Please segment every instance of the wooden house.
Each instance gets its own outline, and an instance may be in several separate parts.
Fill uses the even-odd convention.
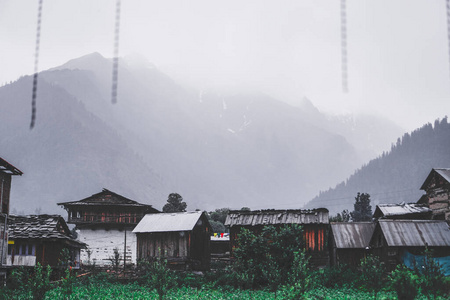
[[[329,239],[330,255],[330,264],[334,266],[343,264],[351,266],[358,266],[361,260],[369,254],[369,244],[375,228],[375,223],[371,222],[348,222],[346,223],[331,223],[330,226],[331,227]]]
[[[209,270],[210,266],[210,236],[212,231],[208,220],[204,212],[195,211],[193,212],[165,213],[155,214],[149,214],[145,216],[133,231],[137,237],[137,256],[138,260],[152,260],[156,257],[162,256],[168,260],[169,266],[173,269]]]
[[[8,218],[10,206],[10,196],[12,176],[19,175],[21,176],[23,173],[18,169],[4,159],[0,158],[0,281],[5,283],[7,272],[5,268],[7,255],[8,243]]]
[[[150,205],[142,204],[115,193],[104,188],[101,192],[93,195],[84,199],[77,201],[57,203],[66,209],[68,213],[68,223],[75,224],[79,239],[83,242],[87,244],[87,248],[81,251],[81,262],[84,264],[94,264],[98,266],[107,266],[112,264],[111,258],[115,256],[115,251],[119,251],[121,264],[132,264],[136,262],[136,242],[135,235],[130,233],[146,214],[153,213],[159,213],[159,211]]]
[[[237,236],[240,232],[242,228],[246,228],[255,233],[260,233],[264,226],[271,225],[278,227],[287,224],[297,224],[302,225],[306,248],[306,250],[311,256],[311,263],[317,267],[322,267],[328,264],[329,261],[328,250],[326,246],[326,236],[329,223],[329,211],[325,208],[317,208],[319,209],[296,210],[292,209],[282,210],[230,211],[227,216],[224,226],[229,226],[230,230],[230,243],[233,250],[236,246]]]
[[[426,197],[419,200],[421,203],[425,203],[432,211],[432,218],[436,220],[445,220],[450,224],[450,168],[437,168],[431,170],[431,171],[422,185],[420,189],[426,191]]]
[[[80,249],[84,248],[85,244],[73,238],[69,229],[63,218],[59,215],[30,215],[28,216],[10,216],[9,221],[9,237],[8,246],[7,265],[12,266],[34,266],[38,263],[54,267],[58,266],[59,259],[61,258],[61,251],[65,248],[69,250],[71,265],[75,268],[79,268],[80,256]]]
[[[23,173],[18,169],[6,161],[0,157],[0,214],[9,214],[10,203],[10,195],[12,176],[15,175],[22,175]]]
[[[409,204],[403,202],[399,204],[381,204],[377,205],[373,217],[376,219],[400,219],[423,220],[427,220],[432,219],[432,210],[424,205],[422,204],[411,203]]]
[[[448,225],[445,221],[433,220],[400,220],[380,219],[375,228],[374,233],[369,243],[372,253],[380,257],[381,261],[384,262],[388,270],[391,271],[397,266],[395,265],[402,263],[405,258],[409,253],[415,255],[423,254],[426,248],[430,249],[436,257],[449,256],[450,252],[450,230]]]

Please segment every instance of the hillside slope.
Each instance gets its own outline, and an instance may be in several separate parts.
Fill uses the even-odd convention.
[[[436,120],[434,126],[429,123],[411,133],[404,134],[392,147],[390,151],[371,161],[359,169],[345,181],[333,188],[321,193],[309,202],[305,207],[326,207],[330,209],[330,213],[334,214],[344,209],[353,210],[354,198],[359,191],[371,194],[372,207],[380,203],[416,202],[424,192],[419,190],[432,168],[450,167],[450,126],[446,117],[441,120]]]

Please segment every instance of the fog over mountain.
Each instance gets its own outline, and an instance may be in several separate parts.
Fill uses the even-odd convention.
[[[2,123],[0,130],[0,142],[1,156],[24,172],[23,177],[14,177],[11,196],[13,209],[28,213],[40,208],[42,212],[61,212],[55,203],[82,199],[106,188],[140,202],[154,205],[158,210],[162,207],[169,193],[176,192],[182,195],[188,204],[188,209],[212,209],[222,207],[239,208],[243,206],[259,208],[300,207],[314,196],[352,174],[361,164],[378,155],[403,133],[402,129],[383,118],[367,115],[328,116],[318,111],[307,98],[299,99],[298,104],[294,106],[261,93],[220,93],[210,90],[198,90],[182,86],[150,64],[135,58],[120,60],[118,104],[112,105],[110,99],[111,62],[96,52],[41,73],[39,79],[36,128],[30,131],[29,127],[32,77],[26,76],[0,88],[0,116]]]

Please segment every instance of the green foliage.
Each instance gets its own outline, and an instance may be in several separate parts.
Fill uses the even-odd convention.
[[[416,265],[415,272],[419,276],[420,286],[423,294],[429,294],[435,296],[448,292],[448,286],[446,285],[445,276],[439,263],[432,258],[432,250],[426,249],[424,258],[423,265],[419,270]]]
[[[227,231],[226,228],[223,223],[217,221],[209,220],[209,222],[212,228],[212,231],[215,233],[223,233]]]
[[[71,294],[73,293],[73,289],[74,285],[76,282],[76,277],[72,270],[72,266],[69,266],[65,271],[65,276],[61,279],[60,286],[62,295],[64,299],[69,299]]]
[[[15,290],[16,294],[23,295],[27,295],[26,298],[29,298],[30,295],[33,300],[39,300],[44,299],[46,292],[50,290],[52,287],[50,283],[50,278],[52,271],[49,265],[45,269],[38,262],[32,271],[24,268],[18,268],[13,270],[10,280],[10,288]]]
[[[270,286],[274,291],[282,284],[286,283],[296,254],[299,250],[304,248],[302,230],[301,226],[295,225],[287,225],[277,229],[273,226],[266,226],[262,229],[261,234],[255,234],[248,230],[243,228],[238,236],[236,249],[234,251],[234,255],[236,259],[234,267],[242,287],[246,288],[253,287]]]
[[[74,284],[76,280],[76,276],[72,271],[70,250],[64,247],[61,251],[59,260],[58,261],[58,271],[64,270],[61,276],[60,285],[62,295],[64,299],[68,299],[72,293]]]
[[[172,271],[167,268],[167,262],[164,258],[160,257],[156,257],[154,261],[150,263],[148,267],[147,280],[148,285],[151,290],[156,290],[160,300],[164,298],[168,291],[174,287],[176,282],[176,278]]]
[[[176,212],[185,212],[187,207],[187,205],[183,200],[182,196],[176,193],[170,193],[168,197],[167,202],[163,207],[163,212],[167,213]]]
[[[362,193],[362,194],[358,192],[356,198],[355,196],[354,210],[351,214],[351,217],[354,222],[369,221],[373,220],[372,219],[372,208],[370,204],[370,195],[366,193]]]
[[[351,217],[351,213],[346,209],[345,209],[341,212],[343,213],[337,213],[337,215],[333,217],[330,217],[329,220],[331,222],[350,222]]]
[[[228,232],[226,227],[224,225],[227,215],[230,209],[228,208],[219,208],[221,209],[216,209],[216,210],[207,214],[209,221],[212,227],[213,231],[219,233]]]
[[[359,275],[357,271],[350,267],[344,264],[337,266],[329,267],[319,271],[318,274],[318,279],[323,286],[329,288],[338,288],[346,286],[347,287],[353,287],[358,284],[359,279]]]
[[[109,259],[113,267],[114,271],[118,272],[120,264],[121,256],[118,248],[116,246],[113,250],[114,253],[113,256],[110,256]]]
[[[399,299],[410,300],[414,299],[417,296],[418,292],[419,277],[411,270],[404,265],[398,265],[394,271],[393,271],[389,277],[392,289],[397,293]]]
[[[383,286],[384,277],[385,271],[384,263],[380,262],[379,258],[373,255],[369,255],[365,258],[361,259],[360,266],[361,273],[360,278],[363,285],[368,291],[373,291],[376,297],[378,292]]]
[[[214,212],[210,212],[209,214],[209,218],[214,221],[224,224],[227,216],[230,210],[229,208],[219,208],[221,209],[216,209]]]
[[[310,269],[308,263],[309,260],[306,256],[304,251],[299,252],[295,252],[294,256],[294,260],[290,271],[288,274],[288,284],[283,286],[281,290],[281,295],[282,299],[303,299],[306,292],[310,290],[314,285],[315,279],[314,274]]]

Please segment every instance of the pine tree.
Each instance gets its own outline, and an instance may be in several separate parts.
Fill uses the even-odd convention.
[[[370,195],[367,193],[362,193],[362,194],[358,192],[356,198],[355,196],[354,210],[351,214],[352,220],[353,222],[370,221],[372,220],[372,208],[370,204]]]

